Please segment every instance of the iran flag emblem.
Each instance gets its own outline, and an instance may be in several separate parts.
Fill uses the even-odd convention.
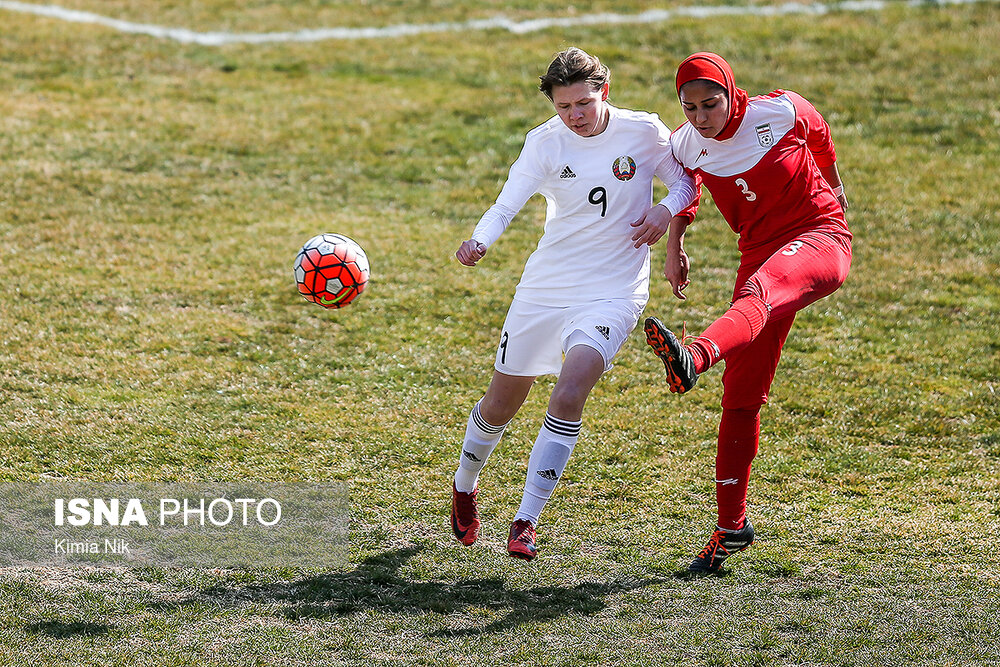
[[[756,126],[757,137],[760,145],[765,148],[768,148],[773,145],[774,139],[769,122]]]

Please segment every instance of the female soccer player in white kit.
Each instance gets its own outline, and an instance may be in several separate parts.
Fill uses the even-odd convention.
[[[464,266],[475,266],[531,196],[540,192],[547,200],[544,234],[527,262],[505,320],[497,348],[494,375],[484,397],[471,410],[454,481],[451,520],[456,539],[468,546],[476,541],[480,527],[476,500],[479,474],[539,374],[558,375],[542,426],[530,455],[523,498],[508,535],[508,554],[528,561],[536,556],[535,530],[541,511],[563,473],[580,433],[584,402],[638,321],[648,299],[649,247],[666,233],[672,217],[686,208],[695,198],[694,182],[672,156],[669,131],[655,114],[616,108],[608,103],[610,72],[598,59],[575,47],[558,53],[541,80],[540,90],[553,102],[557,115],[530,131],[496,202],[481,218],[470,239],[462,243],[455,255]],[[651,208],[654,175],[670,188],[669,196]]]

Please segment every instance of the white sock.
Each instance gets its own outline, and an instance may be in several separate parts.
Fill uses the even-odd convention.
[[[483,419],[479,411],[480,402],[476,403],[470,414],[463,443],[459,466],[455,474],[455,486],[458,491],[468,493],[472,492],[476,486],[479,474],[485,465],[488,458],[500,440],[507,424],[496,426],[490,424]]]
[[[536,525],[543,510],[566,466],[573,449],[579,437],[582,421],[568,421],[556,418],[547,412],[529,459],[528,472],[521,504],[514,520],[525,519]]]

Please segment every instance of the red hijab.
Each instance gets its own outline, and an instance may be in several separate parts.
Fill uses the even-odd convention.
[[[688,82],[698,79],[703,79],[711,81],[720,85],[726,89],[729,102],[729,114],[728,119],[722,130],[714,139],[720,141],[731,138],[735,134],[746,111],[748,96],[745,90],[736,87],[733,71],[725,59],[715,53],[707,52],[698,52],[685,59],[678,68],[676,79],[676,87],[679,96],[681,87]]]

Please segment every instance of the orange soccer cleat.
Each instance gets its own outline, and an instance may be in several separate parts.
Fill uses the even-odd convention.
[[[658,357],[663,361],[667,376],[667,381],[670,391],[674,393],[683,393],[691,389],[696,383],[698,378],[692,354],[672,332],[668,329],[657,319],[652,317],[645,320],[644,329],[647,343]]]
[[[744,527],[738,531],[728,531],[717,527],[708,543],[689,566],[688,571],[695,573],[712,573],[717,572],[728,557],[749,547],[754,540],[754,529],[749,519],[745,519]]]

